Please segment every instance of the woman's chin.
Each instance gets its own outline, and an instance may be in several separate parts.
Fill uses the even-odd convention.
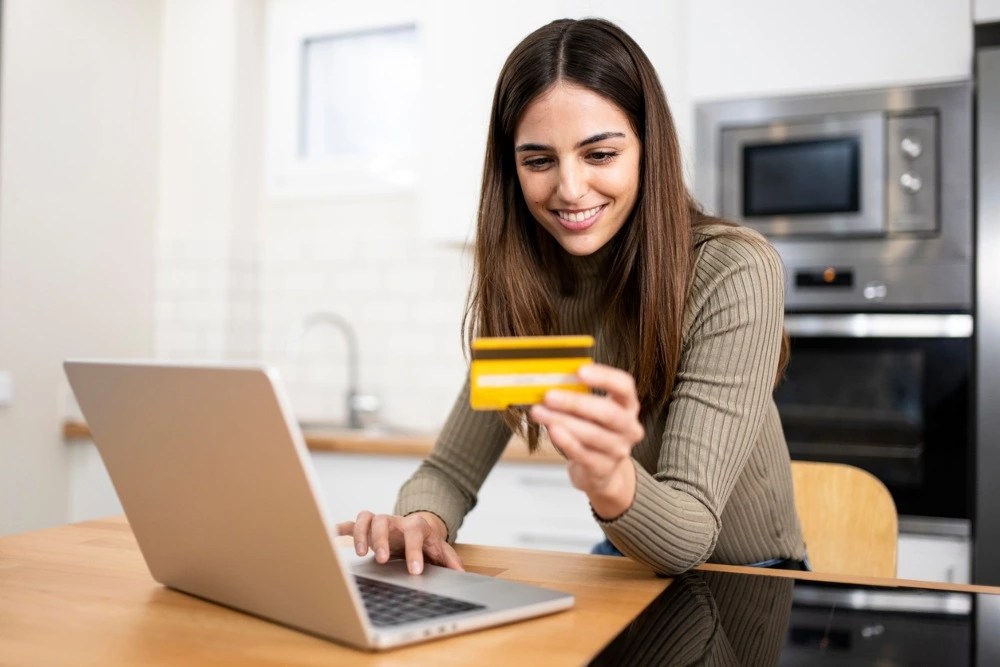
[[[562,238],[558,239],[559,244],[568,254],[579,257],[588,256],[598,251],[604,244],[597,238],[586,236],[578,236],[580,237]]]

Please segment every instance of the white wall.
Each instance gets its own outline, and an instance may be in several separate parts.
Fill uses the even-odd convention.
[[[67,521],[69,452],[60,435],[66,391],[61,360],[77,356],[147,356],[152,350],[154,238],[157,186],[158,99],[161,17],[160,0],[46,0],[4,0],[3,11],[2,93],[0,106],[0,370],[10,370],[15,386],[14,403],[0,409],[0,534]]]
[[[155,349],[158,356],[181,359],[256,358],[259,353],[259,328],[256,317],[256,232],[260,199],[262,89],[262,0],[172,0],[164,4],[160,138],[161,142],[157,242],[156,315]]]

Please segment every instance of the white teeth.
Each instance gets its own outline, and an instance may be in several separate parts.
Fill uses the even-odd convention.
[[[556,211],[557,216],[564,220],[571,222],[582,222],[596,214],[603,206],[598,206],[587,210],[579,212]]]

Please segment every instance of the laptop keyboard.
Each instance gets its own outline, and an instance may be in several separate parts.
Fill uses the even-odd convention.
[[[370,620],[374,626],[385,627],[398,625],[409,622],[439,617],[457,613],[485,608],[485,606],[392,584],[355,575],[356,581]]]

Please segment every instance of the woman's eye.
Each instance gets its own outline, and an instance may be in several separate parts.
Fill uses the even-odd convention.
[[[618,156],[618,152],[614,151],[594,151],[587,156],[592,161],[597,163],[608,162]]]
[[[527,158],[522,161],[522,165],[530,169],[543,169],[551,163],[551,159],[543,156],[536,157]]]

